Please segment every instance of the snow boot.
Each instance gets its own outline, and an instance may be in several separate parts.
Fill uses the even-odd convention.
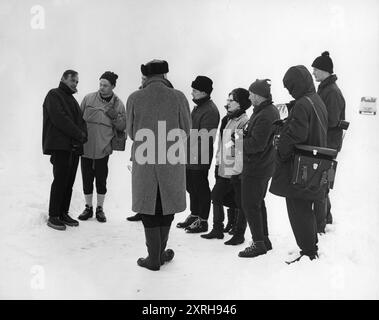
[[[198,216],[194,215],[192,215],[192,214],[188,216],[185,220],[185,221],[177,223],[176,227],[177,226],[179,228],[186,228],[190,226],[194,221],[198,219]]]
[[[145,232],[146,248],[147,246],[148,256],[145,258],[140,258],[137,260],[137,264],[142,267],[146,268],[153,271],[156,271],[160,270],[161,262],[161,232],[160,227],[156,227],[152,228],[144,228]]]
[[[131,222],[137,221],[141,221],[142,219],[141,215],[142,214],[138,213],[136,214],[133,216],[132,216],[125,218],[129,221],[133,221]]]
[[[235,221],[235,210],[232,208],[228,208],[227,211],[228,222],[223,231],[225,233],[229,233],[233,228]]]
[[[191,225],[186,228],[185,229],[187,233],[198,233],[207,232],[208,230],[208,223],[207,221],[200,218],[197,218]]]
[[[76,220],[72,218],[67,214],[69,213],[63,213],[60,218],[60,219],[65,225],[70,226],[79,226],[79,222]]]
[[[96,219],[100,222],[106,222],[106,219],[105,214],[102,207],[100,206],[99,205],[96,209]]]
[[[85,207],[84,211],[79,215],[78,219],[83,221],[88,220],[88,219],[93,217],[93,207],[86,204]]]
[[[171,261],[174,257],[175,254],[173,250],[171,249],[164,250],[166,248],[169,235],[170,226],[162,226],[160,227],[161,243],[161,250],[160,261],[162,266],[165,262],[167,262]]]
[[[267,249],[265,245],[264,241],[258,241],[254,242],[248,247],[243,250],[244,251],[239,252],[238,256],[241,257],[251,258],[259,256],[267,253]]]
[[[59,217],[49,217],[47,223],[48,226],[54,229],[59,230],[66,230],[66,225],[61,221]]]
[[[202,238],[207,239],[223,239],[224,237],[224,235],[222,230],[218,230],[214,228],[207,234],[205,234],[201,235]]]

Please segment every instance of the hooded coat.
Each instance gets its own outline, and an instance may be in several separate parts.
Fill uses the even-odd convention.
[[[276,195],[291,198],[304,198],[304,192],[295,185],[291,183],[293,168],[294,149],[296,144],[302,144],[323,147],[327,147],[327,113],[325,105],[319,95],[316,93],[311,74],[304,66],[293,66],[286,73],[283,80],[284,85],[295,100],[293,106],[289,111],[288,117],[280,131],[280,137],[277,146],[275,164],[275,169],[270,188],[270,192]],[[307,97],[311,99],[317,112],[316,113]]]
[[[158,186],[160,192],[163,215],[174,214],[186,210],[185,144],[181,144],[184,152],[182,161],[176,164],[172,164],[166,156],[171,146],[181,142],[169,141],[167,134],[171,129],[181,129],[188,137],[191,126],[191,119],[188,101],[182,92],[173,88],[169,81],[158,76],[153,76],[146,79],[140,90],[136,91],[129,96],[126,106],[127,134],[133,141],[131,154],[132,162],[132,210],[138,213],[155,215],[155,209]],[[141,152],[148,144],[154,151],[149,162],[141,163]],[[158,164],[158,157],[166,157],[166,163]],[[165,127],[163,135],[158,136],[158,128]],[[146,132],[146,137],[140,137]],[[165,141],[160,140],[162,137]]]

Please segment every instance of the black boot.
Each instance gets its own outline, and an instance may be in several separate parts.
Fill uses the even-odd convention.
[[[265,236],[264,239],[264,243],[266,247],[267,251],[273,250],[272,249],[272,245],[270,240],[268,236]]]
[[[235,209],[231,208],[228,208],[227,210],[227,214],[228,220],[227,224],[224,229],[223,232],[228,233],[232,230],[235,222]]]
[[[58,230],[62,230],[62,231],[66,229],[66,225],[61,221],[59,217],[49,217],[48,220],[47,225],[52,228]]]
[[[224,209],[222,205],[217,204],[213,204],[213,227],[211,231],[207,234],[201,235],[202,238],[207,239],[223,239],[224,237],[223,231],[224,229],[224,223],[223,225],[224,217]]]
[[[185,220],[185,221],[177,223],[176,227],[177,226],[179,228],[186,228],[190,226],[194,221],[198,219],[198,216],[192,215],[192,214],[188,216]]]
[[[169,235],[170,226],[162,226],[160,227],[161,243],[161,250],[160,261],[162,266],[165,262],[167,262],[171,261],[174,257],[175,254],[173,250],[171,249],[169,249],[165,250],[167,243]]]
[[[106,219],[105,214],[102,207],[100,206],[99,205],[96,209],[96,219],[100,222],[106,222]]]
[[[224,237],[224,235],[222,230],[218,230],[214,228],[207,234],[205,234],[201,235],[202,238],[207,239],[223,239]]]
[[[244,243],[245,240],[244,235],[242,235],[237,233],[233,235],[232,238],[225,242],[223,243],[226,245],[238,245]]]
[[[144,228],[145,232],[145,236],[148,255],[146,258],[140,258],[137,260],[137,264],[142,267],[146,268],[153,271],[157,271],[160,270],[161,260],[161,232],[160,227],[155,227],[153,228]]]
[[[246,248],[237,255],[240,257],[244,257],[251,258],[259,256],[267,253],[267,249],[265,245],[264,241],[255,241],[257,242],[253,242],[252,245]]]
[[[142,214],[138,213],[136,214],[133,216],[132,216],[125,218],[129,221],[133,221],[131,222],[137,221],[141,221],[142,219],[141,215]]]
[[[234,219],[232,223],[232,227],[229,231],[228,233],[231,235],[232,235],[236,234],[238,226],[237,221],[238,223],[238,213],[239,213],[238,209],[234,209],[233,212],[234,210]]]
[[[224,243],[226,245],[237,245],[242,244],[245,240],[244,236],[246,228],[246,224],[247,224],[246,220],[243,215],[243,212],[238,209],[235,210],[236,214],[236,220],[234,228],[234,232],[232,238]]]
[[[60,218],[60,219],[65,225],[70,226],[79,226],[79,222],[76,220],[72,218],[67,214],[69,213],[63,213]]]
[[[93,217],[93,209],[92,205],[91,207],[87,205],[85,205],[85,208],[83,212],[79,215],[78,219],[83,221]]]

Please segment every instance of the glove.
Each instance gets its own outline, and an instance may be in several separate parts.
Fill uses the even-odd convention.
[[[80,142],[81,144],[85,144],[88,140],[87,134],[86,133],[82,131],[81,134],[82,136]]]
[[[118,116],[118,114],[116,110],[112,107],[111,107],[104,113],[112,120],[116,120]]]

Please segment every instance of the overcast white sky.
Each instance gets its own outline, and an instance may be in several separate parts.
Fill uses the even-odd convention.
[[[1,104],[3,115],[0,119],[0,134],[13,129],[15,122],[28,130],[41,130],[41,105],[44,97],[49,89],[56,86],[64,69],[75,68],[80,74],[79,92],[76,97],[80,101],[85,94],[98,89],[98,77],[106,70],[115,71],[119,76],[116,92],[125,103],[127,96],[140,85],[140,64],[155,58],[167,59],[170,67],[169,80],[190,99],[191,81],[199,74],[210,76],[214,81],[213,99],[221,111],[228,93],[234,88],[241,86],[246,88],[257,78],[272,78],[272,92],[275,103],[285,102],[290,98],[282,83],[283,74],[291,65],[304,64],[311,70],[311,62],[325,50],[329,51],[334,63],[340,86],[347,100],[347,114],[356,113],[361,96],[378,96],[379,80],[379,2],[375,0],[325,0],[321,1],[301,0],[280,1],[276,0],[188,0],[184,1],[164,0],[121,1],[67,0],[16,1],[0,0],[0,88],[9,98],[6,104]],[[32,29],[31,24],[32,17],[31,8],[37,4],[41,5],[45,15],[45,29]],[[31,149],[40,148],[40,140],[30,143]]]

